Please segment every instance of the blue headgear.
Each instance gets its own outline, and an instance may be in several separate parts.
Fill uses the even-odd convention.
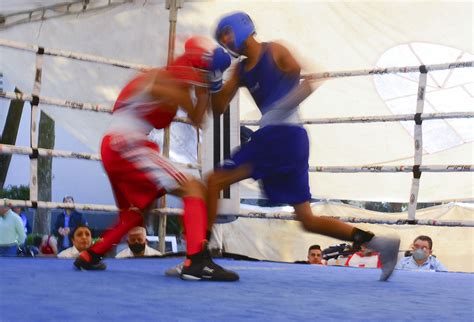
[[[255,33],[255,27],[250,17],[246,13],[242,12],[236,12],[221,18],[216,28],[215,37],[219,44],[226,48],[233,56],[238,57],[241,53],[244,41],[251,35]],[[229,32],[233,33],[234,38],[234,42],[231,44],[224,44],[219,41],[221,35]]]

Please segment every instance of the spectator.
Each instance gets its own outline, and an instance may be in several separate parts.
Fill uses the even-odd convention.
[[[21,219],[24,227],[25,233],[27,235],[31,233],[32,231],[31,227],[29,223],[25,213],[21,210],[24,210],[20,207],[12,207],[12,211],[16,213]]]
[[[308,257],[307,255],[308,263],[311,264],[324,265],[326,264],[322,257],[322,251],[320,246],[315,244],[315,245],[310,246],[308,250]]]
[[[129,231],[127,241],[128,247],[117,254],[115,258],[139,257],[154,256],[161,255],[160,252],[152,248],[147,245],[146,232],[145,227],[138,226],[133,228]]]
[[[52,235],[44,235],[42,238],[40,248],[39,247],[40,252],[39,256],[55,256],[58,252],[58,243],[56,238]]]
[[[399,262],[396,267],[398,269],[420,270],[423,271],[448,271],[444,266],[436,257],[432,255],[432,250],[433,244],[432,240],[429,236],[421,235],[416,237],[412,245],[412,254],[406,257],[402,258]]]
[[[295,261],[295,263],[302,264],[326,265],[326,261],[323,258],[323,256],[321,248],[319,245],[316,244],[309,247],[307,256],[307,260],[303,261]]]
[[[57,234],[58,238],[58,250],[61,251],[70,247],[73,245],[72,240],[72,236],[71,232],[75,230],[77,226],[83,225],[87,226],[87,222],[83,215],[73,208],[71,209],[65,209],[62,214],[58,216],[55,223],[54,234]],[[63,203],[71,204],[74,205],[74,201],[73,197],[69,196],[65,196],[63,199]]]
[[[13,212],[9,207],[0,206],[0,256],[17,256],[18,246],[23,244],[25,242],[26,236],[22,221],[18,215]]]
[[[379,253],[372,250],[368,248],[365,245],[361,245],[361,250],[356,252],[348,257],[347,262],[346,260],[345,266],[357,267],[364,268],[381,268],[381,265]]]
[[[72,233],[72,240],[73,246],[64,250],[58,254],[58,258],[77,258],[80,252],[84,251],[92,245],[92,233],[89,227],[84,225],[78,225]]]

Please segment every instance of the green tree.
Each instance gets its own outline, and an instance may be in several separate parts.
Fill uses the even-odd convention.
[[[17,186],[13,185],[8,185],[8,186],[4,188],[0,188],[0,198],[3,198],[17,200],[29,200],[30,198],[30,191],[28,186],[26,185],[21,185]]]

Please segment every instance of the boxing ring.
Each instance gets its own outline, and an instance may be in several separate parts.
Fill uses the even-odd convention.
[[[395,173],[408,172],[413,174],[407,220],[387,221],[392,224],[403,224],[446,225],[450,226],[454,225],[474,227],[474,222],[417,221],[415,217],[421,174],[425,172],[474,172],[473,164],[422,165],[423,139],[422,125],[424,121],[443,119],[466,118],[474,118],[474,112],[427,113],[423,113],[425,95],[428,73],[434,71],[474,67],[474,61],[427,65],[398,67],[336,72],[327,72],[303,75],[302,79],[313,81],[346,77],[420,72],[417,101],[415,114],[311,119],[303,119],[301,123],[306,125],[319,124],[364,123],[414,121],[414,165],[385,166],[371,165],[353,167],[331,166],[310,166],[309,172],[348,173]],[[38,148],[38,130],[37,117],[39,104],[55,105],[60,107],[105,113],[111,113],[112,107],[98,104],[45,97],[40,95],[43,55],[57,56],[77,60],[103,64],[140,71],[152,68],[151,66],[130,63],[98,56],[49,48],[2,39],[0,39],[0,46],[36,53],[36,68],[33,93],[9,92],[0,92],[0,98],[24,101],[31,103],[31,122],[30,147],[22,147],[0,144],[0,154],[21,154],[30,156],[30,201],[4,199],[2,204],[34,208],[67,208],[72,206],[66,204],[37,200],[37,156],[84,159],[94,161],[100,161],[100,156],[96,154],[68,151],[62,151]],[[249,213],[238,211],[238,213],[229,213],[223,215],[233,215],[245,217],[293,219],[292,215],[288,213]],[[75,204],[75,208],[79,210],[118,211],[116,207],[107,205]],[[163,208],[153,210],[157,213],[162,214],[180,215],[180,210]],[[202,164],[176,164],[182,168],[203,170]],[[240,125],[258,126],[258,121],[241,121]],[[191,124],[186,118],[176,117],[173,122]],[[353,218],[337,218],[344,221],[353,222],[364,222],[364,220]],[[163,151],[169,150],[169,142],[165,141]]]
[[[217,259],[218,263],[237,272],[242,279],[236,283],[186,283],[178,279],[165,277],[163,271],[180,262],[181,258],[160,258],[120,260],[107,259],[108,268],[107,272],[89,272],[79,273],[73,270],[71,261],[51,259],[18,259],[0,258],[0,313],[0,321],[65,321],[117,320],[202,321],[243,320],[251,317],[258,321],[306,320],[316,317],[322,320],[425,320],[471,321],[474,311],[471,305],[474,299],[474,275],[461,273],[432,273],[397,271],[388,283],[378,282],[379,270],[289,264],[270,262],[237,261]],[[430,120],[474,117],[474,112],[425,113],[423,108],[428,72],[473,67],[474,61],[452,63],[311,74],[302,78],[312,80],[416,72],[420,72],[416,113],[395,115],[306,119],[301,122],[306,125],[324,124],[414,121],[414,163],[392,166],[310,166],[310,172],[348,173],[412,173],[411,192],[407,199],[409,203],[407,219],[377,219],[333,216],[346,222],[378,224],[474,227],[474,222],[469,220],[453,221],[416,219],[416,213],[419,187],[423,172],[474,172],[473,164],[424,165],[422,161],[423,142],[422,125]],[[30,201],[3,199],[0,203],[4,206],[12,205],[37,209],[72,208],[69,204],[38,200],[37,161],[39,156],[100,161],[100,155],[80,152],[43,149],[38,147],[37,117],[40,104],[111,114],[111,106],[41,96],[41,78],[44,54],[141,71],[151,67],[88,54],[66,51],[29,44],[0,39],[0,46],[36,53],[35,85],[32,93],[0,92],[0,98],[31,102],[31,147],[24,147],[0,144],[0,154],[20,154],[30,156]],[[286,212],[261,212],[238,209],[221,216],[240,218],[294,220],[294,214]],[[78,204],[73,205],[77,210],[118,211],[114,205]],[[152,211],[159,215],[181,215],[181,209],[163,207]],[[177,164],[182,168],[203,170],[203,163],[193,164]],[[189,124],[186,118],[176,118],[175,122]],[[253,126],[258,122],[246,121],[239,124]],[[166,140],[164,150],[169,149]],[[162,229],[160,238],[166,233]]]

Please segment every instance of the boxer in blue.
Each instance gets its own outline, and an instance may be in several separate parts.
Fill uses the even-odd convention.
[[[382,269],[381,280],[387,280],[392,273],[397,262],[400,239],[396,236],[376,236],[370,232],[364,231],[335,219],[313,215],[309,202],[311,198],[308,175],[309,143],[307,132],[299,123],[298,104],[308,96],[315,88],[309,81],[300,82],[301,67],[287,48],[275,42],[258,42],[255,37],[255,27],[250,17],[245,12],[235,12],[222,17],[218,23],[215,34],[217,42],[227,50],[219,47],[213,52],[211,76],[212,108],[215,113],[220,114],[226,110],[239,87],[247,87],[261,113],[260,128],[252,134],[250,141],[243,145],[219,168],[208,176],[208,231],[210,231],[217,214],[219,192],[236,182],[249,178],[260,180],[267,198],[273,202],[291,204],[294,208],[296,217],[308,231],[352,242],[356,245],[366,244],[368,248],[381,252]],[[233,56],[242,58],[228,80],[223,84],[222,74],[229,67],[231,60],[227,52]]]

